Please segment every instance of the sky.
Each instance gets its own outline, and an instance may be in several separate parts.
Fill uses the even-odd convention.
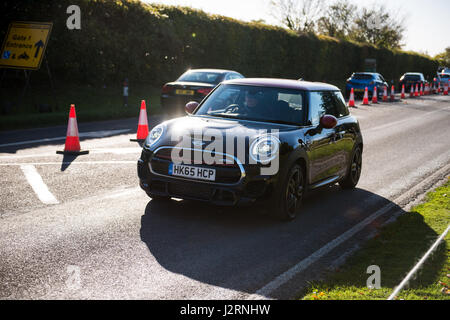
[[[348,0],[361,7],[372,7],[375,3],[379,5],[383,5],[394,14],[398,12],[401,16],[405,16],[405,27],[404,50],[409,50],[428,54],[433,56],[444,51],[446,47],[450,47],[450,0]],[[245,21],[258,20],[262,19],[269,24],[277,24],[277,21],[271,16],[270,9],[270,0],[142,0],[150,4],[154,2],[171,5],[179,5],[192,7],[210,13],[218,14]],[[324,2],[332,3],[335,0],[324,0]]]

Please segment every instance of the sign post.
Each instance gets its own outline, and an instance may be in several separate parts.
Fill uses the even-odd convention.
[[[2,46],[0,62],[0,67],[9,68],[36,70],[40,68],[52,27],[52,23],[22,22],[12,22],[9,26],[7,34]]]
[[[11,22],[0,52],[0,68],[4,68],[23,69],[25,74],[25,84],[19,102],[19,107],[24,97],[30,81],[31,71],[39,69],[41,65],[45,52],[52,27],[52,23],[44,22]],[[47,69],[52,88],[53,90],[53,84],[47,61]],[[6,70],[2,74],[2,81]]]

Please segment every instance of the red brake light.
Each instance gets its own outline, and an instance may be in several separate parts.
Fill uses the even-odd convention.
[[[206,96],[207,95],[212,91],[212,88],[201,88],[203,89],[198,89],[197,92],[201,94]]]
[[[172,91],[172,87],[167,85],[164,85],[162,89],[162,93],[165,94],[167,94],[171,92]]]

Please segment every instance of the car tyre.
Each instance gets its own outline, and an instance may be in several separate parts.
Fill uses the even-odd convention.
[[[272,211],[277,218],[283,221],[291,221],[295,219],[301,206],[305,189],[305,177],[303,168],[299,165],[295,164],[289,171],[287,175],[283,181],[278,195],[278,201],[274,201],[274,206],[272,207]]]
[[[352,158],[352,159],[348,173],[345,179],[339,182],[339,185],[344,189],[354,189],[358,183],[360,178],[362,167],[362,152],[360,147],[357,147],[354,152]]]

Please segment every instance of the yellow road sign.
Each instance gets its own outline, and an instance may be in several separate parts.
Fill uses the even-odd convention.
[[[52,23],[30,22],[11,22],[8,29],[8,32],[4,40],[1,52],[0,61],[0,67],[9,68],[30,69],[35,70],[39,69],[47,44],[52,27]]]

